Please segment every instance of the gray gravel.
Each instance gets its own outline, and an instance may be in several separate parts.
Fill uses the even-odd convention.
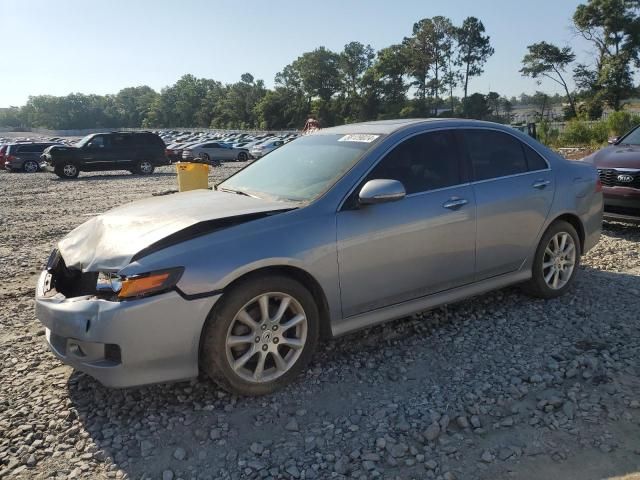
[[[33,285],[55,241],[89,217],[128,201],[175,189],[174,171],[168,166],[147,179],[125,174],[84,174],[75,182],[64,182],[49,174],[0,174],[0,263],[3,272],[0,294],[0,478],[75,478],[196,479],[433,478],[442,479],[549,478],[590,479],[640,472],[640,277],[640,227],[608,223],[599,246],[585,258],[575,290],[554,301],[532,300],[513,287],[323,344],[307,371],[291,387],[265,398],[238,398],[225,393],[205,379],[126,390],[111,390],[57,362],[44,345],[43,330],[34,317]],[[230,164],[212,171],[213,180],[229,175],[242,164]]]

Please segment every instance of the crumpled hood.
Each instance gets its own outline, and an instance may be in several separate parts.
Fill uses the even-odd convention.
[[[124,205],[93,218],[73,230],[58,243],[58,249],[67,267],[79,269],[85,272],[92,271],[118,271],[130,263],[134,255],[145,248],[166,237],[201,222],[266,212],[292,209],[291,204],[276,202],[230,193],[206,190],[195,190],[166,196],[149,198]]]

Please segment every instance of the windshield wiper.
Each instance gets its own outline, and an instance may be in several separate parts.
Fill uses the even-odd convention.
[[[230,189],[224,188],[218,188],[218,190],[223,191],[229,193],[234,193],[240,195],[246,196],[254,198],[260,198],[255,196],[249,194],[249,193],[239,190]]]

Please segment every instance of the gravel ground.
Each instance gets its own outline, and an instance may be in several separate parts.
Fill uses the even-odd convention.
[[[126,390],[111,390],[59,363],[44,345],[43,329],[34,317],[33,286],[55,241],[89,217],[119,204],[176,188],[173,170],[166,166],[147,179],[125,174],[82,174],[78,181],[64,182],[49,174],[0,174],[0,263],[3,275],[0,296],[0,478],[107,478],[164,479],[317,478],[558,479],[640,478],[640,248],[640,227],[607,224],[600,244],[585,257],[576,286],[570,294],[553,301],[534,300],[510,288],[323,344],[305,374],[285,390],[263,398],[238,398],[225,393],[205,379]],[[242,164],[227,164],[212,173],[218,179],[230,174]]]

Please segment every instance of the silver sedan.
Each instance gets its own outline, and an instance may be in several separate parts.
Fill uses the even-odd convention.
[[[285,145],[222,182],[215,191],[199,190],[143,200],[111,210],[79,226],[59,242],[37,284],[36,314],[46,328],[46,338],[53,352],[64,362],[91,375],[107,386],[121,387],[196,377],[201,370],[229,391],[249,395],[267,394],[288,384],[306,367],[319,341],[516,283],[533,296],[548,299],[564,294],[574,285],[581,256],[597,243],[601,232],[602,192],[594,166],[566,160],[529,137],[502,125],[464,120],[396,120],[328,128]]]
[[[195,158],[200,158],[207,162],[236,161],[246,161],[249,157],[249,151],[245,148],[237,148],[222,142],[211,141],[193,145],[183,150],[182,156],[183,160],[191,160]]]

